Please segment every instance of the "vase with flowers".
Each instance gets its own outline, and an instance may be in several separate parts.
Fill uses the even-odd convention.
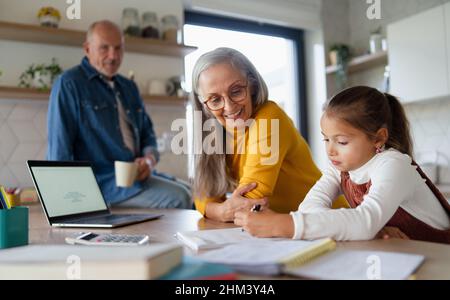
[[[54,80],[58,75],[62,73],[62,69],[57,62],[55,58],[53,58],[51,64],[33,64],[26,70],[21,74],[19,86],[25,88],[35,88],[40,90],[45,91],[49,90]]]
[[[48,27],[57,28],[61,19],[61,15],[59,11],[56,8],[52,7],[42,7],[39,11],[37,16],[42,27],[43,26]]]

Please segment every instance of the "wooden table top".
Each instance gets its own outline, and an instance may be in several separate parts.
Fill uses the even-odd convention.
[[[113,209],[113,213],[160,213],[165,215],[160,219],[123,227],[114,229],[92,229],[96,232],[132,234],[146,234],[150,236],[151,242],[177,242],[173,235],[178,231],[213,229],[236,227],[233,224],[217,222],[203,218],[197,211],[191,210],[177,210],[173,209],[165,210],[125,209]],[[337,242],[338,249],[359,250],[366,250],[411,253],[425,255],[425,261],[415,274],[417,279],[450,279],[450,245],[396,239],[380,240],[349,242]],[[30,208],[30,235],[29,233],[30,244],[64,244],[65,237],[74,233],[87,230],[78,228],[53,228],[48,224],[44,214],[40,205],[33,205],[28,207]],[[185,249],[186,254],[192,253],[189,249]]]

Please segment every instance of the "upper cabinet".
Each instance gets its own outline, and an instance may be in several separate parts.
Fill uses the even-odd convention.
[[[450,95],[449,61],[450,47],[449,39],[450,35],[450,4],[444,6],[442,5],[422,13],[389,25],[387,29],[389,49],[389,61],[391,72],[391,93],[401,98],[402,102],[411,102],[437,98]]]
[[[449,89],[450,91],[450,3],[448,3],[444,5],[445,23],[445,30],[446,34],[445,38],[446,44],[447,67],[448,73],[447,71],[447,76]]]

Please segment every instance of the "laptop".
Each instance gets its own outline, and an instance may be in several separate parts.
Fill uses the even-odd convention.
[[[67,162],[45,161],[36,161],[28,160],[27,164],[45,214],[50,226],[57,227],[110,228],[123,226],[160,218],[162,214],[128,214],[124,215],[112,214],[105,201],[95,177],[92,166],[89,162],[81,162],[77,161]]]

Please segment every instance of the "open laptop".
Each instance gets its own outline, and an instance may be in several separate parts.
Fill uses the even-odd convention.
[[[95,177],[91,164],[88,162],[77,162],[33,161],[29,160],[27,164],[45,214],[50,225],[56,227],[79,227],[112,228],[141,222],[156,219],[163,215],[158,214],[134,214],[120,215],[111,213],[104,199]]]

